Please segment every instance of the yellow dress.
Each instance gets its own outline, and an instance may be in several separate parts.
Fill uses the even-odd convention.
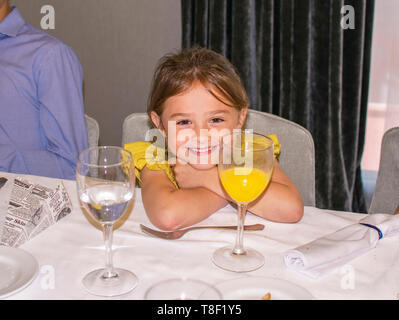
[[[166,150],[155,146],[150,142],[133,142],[131,143],[126,143],[124,146],[125,149],[131,152],[133,157],[135,168],[135,174],[140,186],[141,186],[142,182],[141,177],[141,170],[145,167],[151,170],[164,170],[168,177],[177,189],[179,188],[174,176],[172,168],[165,159]],[[277,159],[281,151],[280,150],[281,146],[275,134],[266,135],[273,140],[274,146],[274,154]],[[150,161],[146,160],[150,159]]]

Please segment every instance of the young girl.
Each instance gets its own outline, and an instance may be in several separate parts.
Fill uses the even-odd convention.
[[[169,143],[169,149],[177,150],[184,145],[186,151],[199,157],[210,154],[213,148],[204,143],[203,130],[222,132],[243,128],[249,104],[245,90],[235,69],[225,57],[210,50],[202,48],[191,48],[162,58],[155,72],[149,100],[148,113],[153,123],[162,133]],[[220,183],[216,164],[183,163],[179,160],[167,163],[154,163],[146,161],[146,153],[152,145],[148,142],[127,143],[124,147],[132,152],[135,164],[136,175],[141,185],[142,197],[145,209],[151,222],[160,229],[170,230],[182,228],[192,225],[206,218],[216,211],[226,206],[231,200]],[[294,184],[279,166],[278,162],[275,158],[272,177],[268,186],[261,196],[248,206],[248,211],[263,218],[278,222],[296,222],[301,219],[303,212],[303,203],[300,195]],[[184,137],[187,131],[195,132],[197,138],[194,144],[187,146],[187,139],[179,139],[179,135]],[[275,155],[278,155],[280,146],[276,136],[270,135],[275,145]],[[166,150],[157,149],[154,155],[158,155]],[[205,135],[205,143],[209,140]]]

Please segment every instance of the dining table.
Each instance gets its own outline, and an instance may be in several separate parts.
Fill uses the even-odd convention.
[[[254,248],[265,257],[265,264],[255,271],[238,273],[219,268],[212,261],[213,252],[223,246],[235,244],[236,230],[203,229],[188,232],[181,238],[174,240],[167,240],[144,233],[140,228],[140,224],[156,229],[147,216],[141,196],[141,188],[135,187],[134,200],[126,213],[115,226],[113,236],[113,258],[114,266],[132,271],[138,278],[138,284],[133,290],[125,294],[110,298],[93,295],[86,291],[82,284],[82,279],[87,273],[105,265],[105,250],[102,230],[90,217],[80,203],[77,191],[76,181],[44,177],[40,176],[0,172],[0,177],[4,177],[11,181],[15,178],[21,178],[53,188],[62,182],[68,192],[72,205],[72,211],[67,215],[18,247],[32,255],[38,261],[38,273],[29,285],[4,298],[11,300],[86,300],[103,299],[140,300],[144,299],[146,291],[155,284],[170,279],[179,278],[200,280],[216,287],[234,282],[238,279],[243,287],[253,279],[276,279],[302,288],[311,294],[312,299],[321,300],[399,300],[399,236],[381,239],[376,247],[354,258],[332,272],[317,279],[313,279],[289,269],[284,262],[284,254],[287,250],[295,248],[355,223],[364,218],[365,214],[322,209],[305,205],[303,217],[297,223],[282,223],[269,221],[248,212],[245,220],[246,224],[265,224],[262,231],[244,231],[244,245]],[[237,225],[236,209],[231,205],[227,205],[195,226],[220,225]],[[10,194],[0,189],[0,224],[7,212]],[[229,293],[221,291],[222,297]]]

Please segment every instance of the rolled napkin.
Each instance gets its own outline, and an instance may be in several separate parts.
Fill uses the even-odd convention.
[[[289,250],[284,254],[285,265],[290,269],[315,279],[331,272],[344,265],[352,259],[370,250],[375,247],[381,239],[392,236],[399,233],[399,215],[381,214],[371,214],[354,224],[343,228],[333,233],[296,248],[297,249]]]

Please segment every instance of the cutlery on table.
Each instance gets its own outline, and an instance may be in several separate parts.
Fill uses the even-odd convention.
[[[184,229],[173,231],[160,231],[152,229],[141,224],[140,223],[140,227],[143,232],[154,236],[169,240],[173,240],[181,238],[183,235],[189,231],[200,229],[227,229],[236,230],[238,226],[202,226],[192,227]],[[244,230],[249,231],[256,231],[265,229],[263,224],[255,224],[253,225],[246,225],[244,226]]]

